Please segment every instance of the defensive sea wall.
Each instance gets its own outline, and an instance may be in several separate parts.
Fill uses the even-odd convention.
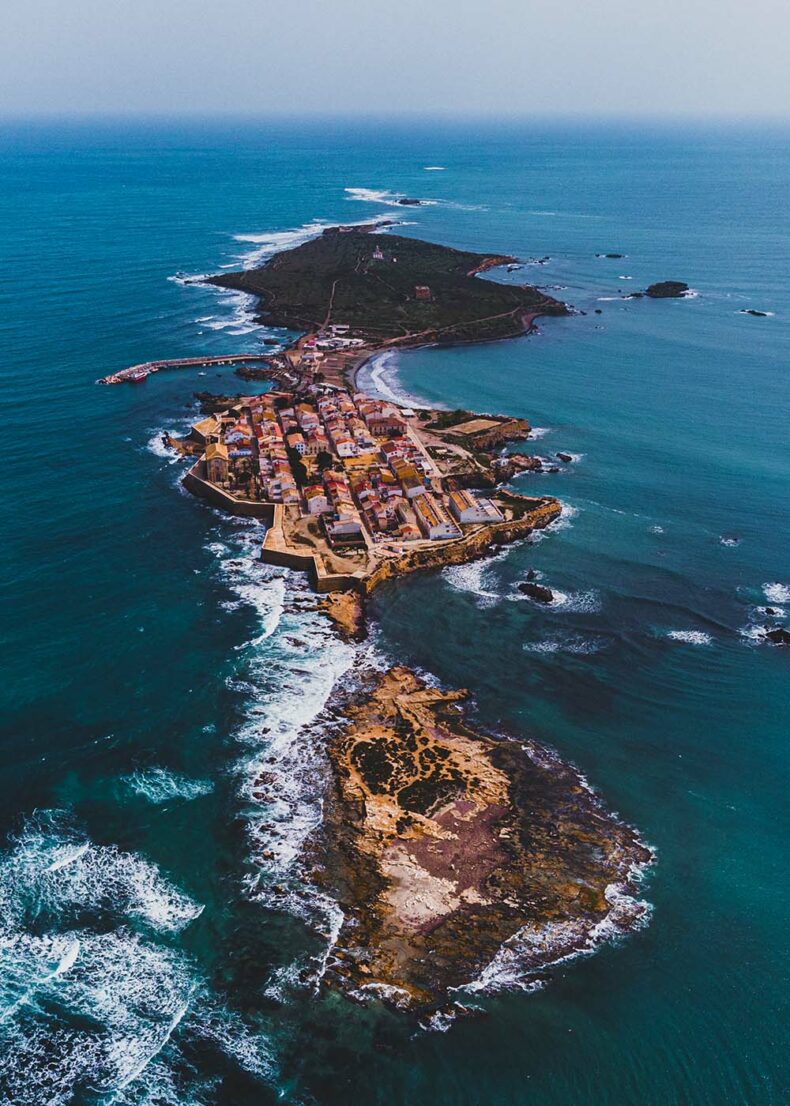
[[[526,509],[520,517],[488,525],[459,540],[438,544],[434,547],[424,547],[406,552],[402,556],[385,561],[368,576],[358,582],[360,591],[366,596],[386,580],[413,572],[466,563],[486,555],[491,548],[525,538],[532,530],[543,528],[561,515],[561,503],[552,497],[532,501],[535,505]],[[522,496],[512,498],[523,501]]]
[[[273,519],[273,504],[250,500],[241,499],[231,495],[205,479],[203,475],[204,463],[201,459],[192,467],[183,478],[183,484],[192,494],[209,502],[214,506],[232,515],[257,518],[271,526]]]

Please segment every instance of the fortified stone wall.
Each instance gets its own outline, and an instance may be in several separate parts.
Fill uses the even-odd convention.
[[[231,495],[204,479],[200,472],[202,462],[198,462],[187,473],[183,479],[184,486],[193,494],[208,501],[214,506],[230,514],[242,517],[251,517],[260,519],[271,526],[273,518],[273,504],[255,501],[239,499]]]
[[[359,583],[361,591],[367,595],[383,582],[394,577],[417,571],[465,563],[485,555],[492,546],[508,543],[527,536],[532,530],[543,528],[561,514],[561,504],[555,500],[550,500],[527,513],[521,518],[490,525],[460,540],[435,547],[417,549],[382,563],[372,574]]]

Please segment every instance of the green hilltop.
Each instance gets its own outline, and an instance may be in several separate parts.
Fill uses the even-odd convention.
[[[518,335],[528,330],[536,314],[567,315],[566,306],[529,285],[503,284],[475,275],[484,270],[515,261],[512,257],[469,252],[398,235],[370,233],[376,227],[334,228],[295,248],[275,255],[263,267],[213,276],[209,283],[254,294],[261,300],[258,318],[264,323],[309,332],[329,322],[350,325],[355,332],[376,343],[399,339],[405,342],[490,340]]]

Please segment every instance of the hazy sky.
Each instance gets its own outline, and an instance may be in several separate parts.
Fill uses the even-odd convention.
[[[790,115],[790,0],[423,0],[3,0],[0,27],[0,114],[203,113],[384,112],[637,115]]]

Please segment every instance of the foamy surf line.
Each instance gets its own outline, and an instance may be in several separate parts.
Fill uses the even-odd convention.
[[[206,547],[217,559],[217,573],[233,596],[222,605],[229,612],[245,609],[256,615],[251,636],[238,648],[239,664],[231,686],[246,698],[245,719],[234,734],[240,752],[235,768],[252,869],[244,891],[254,901],[301,919],[323,939],[322,953],[276,968],[266,986],[266,993],[282,1001],[308,986],[318,987],[345,918],[335,898],[317,889],[308,877],[310,841],[323,824],[323,802],[332,772],[325,752],[326,728],[337,723],[326,708],[338,684],[357,668],[388,667],[388,663],[370,642],[363,645],[343,642],[316,608],[316,596],[302,574],[263,565],[258,556],[260,524],[248,521],[228,527],[223,519]]]
[[[3,1091],[16,1106],[67,1106],[87,1087],[108,1102],[138,1102],[139,1081],[145,1072],[148,1102],[192,1102],[191,1089],[179,1084],[175,1072],[184,1065],[180,1045],[186,1034],[193,1041],[212,1042],[238,1063],[266,1078],[273,1068],[262,1041],[254,1041],[238,1019],[218,1003],[175,940],[204,908],[175,887],[149,859],[110,845],[97,845],[65,811],[42,811],[28,819],[0,857],[0,978],[3,982],[0,1015]]]
[[[389,350],[373,355],[363,366],[359,373],[359,384],[364,386],[364,390],[404,406],[412,406],[420,408],[445,409],[445,405],[434,401],[429,402],[416,395],[407,392],[400,384],[398,374],[399,361],[402,354],[395,350]]]
[[[405,193],[393,192],[389,190],[380,190],[357,187],[348,187],[344,190],[349,201],[375,203],[386,206],[401,208],[411,206],[435,206],[442,201],[420,199],[418,204],[412,205],[405,204],[401,202],[407,198]]]

